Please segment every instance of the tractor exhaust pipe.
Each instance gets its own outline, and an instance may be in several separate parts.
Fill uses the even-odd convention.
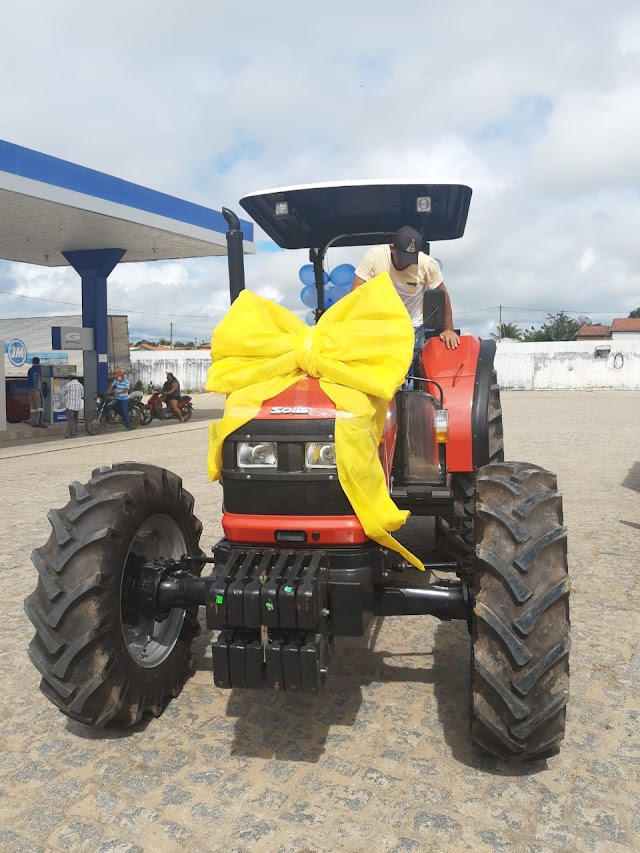
[[[243,243],[243,234],[238,217],[230,209],[223,207],[222,213],[229,227],[226,236],[228,259],[229,281],[231,304],[245,288],[245,277]]]

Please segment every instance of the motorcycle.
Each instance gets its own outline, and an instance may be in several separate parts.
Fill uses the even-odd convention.
[[[123,419],[119,401],[103,392],[96,396],[97,408],[85,421],[86,432],[90,435],[98,435],[106,426],[123,425]],[[130,428],[135,429],[141,424],[141,412],[139,406],[141,398],[140,392],[134,392],[129,395],[128,403]]]
[[[168,420],[176,417],[169,407],[158,400],[162,392],[160,390],[156,390],[146,403],[142,404],[141,413],[141,425],[148,425],[153,419]],[[189,421],[193,414],[192,396],[183,395],[178,398],[177,403],[185,422]]]

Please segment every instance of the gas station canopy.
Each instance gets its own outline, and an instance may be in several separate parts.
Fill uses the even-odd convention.
[[[145,261],[227,255],[225,235],[228,227],[220,212],[81,166],[0,140],[0,259],[54,267],[69,264],[62,252],[119,248],[126,250],[121,262]],[[255,253],[252,222],[241,221],[245,253]]]

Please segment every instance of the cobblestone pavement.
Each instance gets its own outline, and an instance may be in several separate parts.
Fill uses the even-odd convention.
[[[48,537],[47,510],[67,502],[67,482],[87,480],[93,467],[129,458],[164,465],[180,474],[196,498],[196,513],[204,522],[203,544],[206,549],[220,536],[220,487],[209,483],[205,472],[206,422],[156,424],[131,434],[113,431],[95,439],[61,440],[0,450],[2,525],[0,534],[1,654],[0,848],[17,851],[272,851],[276,853],[335,851],[624,851],[640,849],[640,616],[640,394],[633,392],[513,392],[503,394],[507,458],[535,462],[558,472],[570,537],[573,636],[572,687],[567,738],[560,756],[519,769],[506,767],[475,752],[468,731],[469,640],[464,625],[414,617],[377,622],[366,639],[339,640],[326,691],[319,697],[217,690],[213,685],[207,635],[195,642],[196,674],[160,718],[125,733],[97,733],[67,719],[45,700],[25,650],[32,633],[21,604],[37,580],[28,555]],[[431,522],[410,524],[426,549],[433,543]],[[196,401],[199,414],[216,405],[204,395]]]

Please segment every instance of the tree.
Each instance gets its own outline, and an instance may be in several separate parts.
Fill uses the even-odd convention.
[[[547,314],[547,322],[542,325],[539,329],[532,328],[525,331],[523,338],[525,342],[568,341],[574,340],[579,329],[585,325],[592,325],[591,320],[587,317],[581,317],[577,320],[570,318],[563,310],[556,314]]]
[[[516,324],[508,323],[500,323],[497,329],[497,333],[492,333],[490,336],[496,340],[501,340],[507,338],[517,340],[522,340],[523,332]]]
[[[630,312],[628,316],[630,317],[628,318],[640,318],[640,307],[638,307]]]

